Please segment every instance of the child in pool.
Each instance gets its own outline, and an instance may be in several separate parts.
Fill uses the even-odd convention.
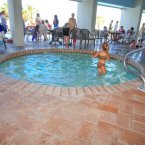
[[[106,61],[109,61],[110,60],[110,56],[108,50],[109,50],[109,46],[107,42],[104,42],[102,46],[102,50],[98,52],[93,52],[92,55],[93,59],[94,58],[98,57],[99,59],[97,66],[98,68],[98,72],[101,76],[102,75],[106,73],[106,69],[105,65]]]
[[[137,48],[136,47],[136,41],[134,40],[133,39],[130,45],[130,48],[133,49]]]

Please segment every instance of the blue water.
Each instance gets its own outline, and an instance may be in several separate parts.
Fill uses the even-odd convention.
[[[1,73],[16,79],[30,81],[28,82],[33,82],[41,84],[59,86],[82,86],[103,85],[111,85],[116,84],[130,80],[135,79],[136,77],[125,70],[122,62],[113,59],[106,63],[107,72],[104,76],[99,76],[97,70],[97,65],[98,59],[96,58],[91,58],[91,56],[86,54],[66,53],[48,53],[44,54],[36,54],[24,56],[12,59],[7,61],[0,64],[0,73]]]

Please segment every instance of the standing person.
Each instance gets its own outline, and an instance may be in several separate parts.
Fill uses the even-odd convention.
[[[35,21],[36,25],[40,26],[42,21],[42,20],[39,13],[37,13],[36,16]]]
[[[127,31],[126,38],[130,39],[129,40],[129,43],[130,41],[135,39],[135,34],[134,27],[131,27],[130,30]]]
[[[116,41],[117,37],[118,24],[120,22],[118,21],[117,20],[114,26],[114,31],[112,35],[113,39],[112,40]]]
[[[143,23],[141,28],[140,31],[140,38],[143,38],[145,34],[145,23]]]
[[[97,66],[98,70],[98,72],[101,76],[102,75],[106,73],[106,69],[105,65],[106,61],[109,61],[110,60],[110,56],[108,50],[109,50],[109,46],[107,42],[104,42],[102,46],[102,50],[98,52],[94,52],[92,55],[93,59],[94,58],[98,57],[99,59]]]
[[[109,32],[112,31],[113,20],[112,19],[109,25]]]
[[[107,40],[107,36],[108,38],[109,33],[106,26],[105,25],[103,29],[100,33],[101,40],[100,38],[101,44],[102,42],[102,37],[106,38],[105,39],[106,42]]]
[[[117,35],[116,40],[117,41],[125,37],[125,31],[123,27],[124,26],[120,26],[119,33],[121,34]]]
[[[48,20],[46,18],[45,23],[48,28],[49,29],[53,28],[52,27]]]
[[[118,28],[118,25],[119,21],[116,21],[115,25],[114,26],[114,32],[117,32]]]
[[[68,23],[67,23],[63,26],[63,30],[64,42],[66,48],[69,48],[69,36],[70,28],[68,27]]]
[[[59,23],[58,16],[56,15],[54,15],[53,23],[54,29],[59,27]]]
[[[75,17],[74,19],[75,14],[73,12],[70,19],[69,17],[68,26],[70,29],[70,31],[75,28],[77,28],[77,25]],[[73,45],[75,48],[76,43],[76,39],[73,39]]]
[[[33,33],[32,37],[32,41],[36,40],[36,43],[38,41],[39,29],[39,25],[37,25],[33,28],[32,33]]]
[[[41,25],[39,27],[40,39],[42,34],[44,38],[44,41],[48,40],[47,39],[47,34],[48,28],[45,24],[44,20],[42,20]]]
[[[45,23],[45,24],[49,30],[52,29],[52,26],[46,18]],[[47,31],[48,36],[49,34],[49,40],[50,38],[51,32],[49,31]]]
[[[6,15],[5,11],[2,11],[0,17],[1,21],[1,25],[4,27],[4,32],[6,35],[7,31],[7,27],[6,20]]]

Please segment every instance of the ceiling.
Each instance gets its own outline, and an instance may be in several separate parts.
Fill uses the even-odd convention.
[[[82,2],[84,0],[69,0],[71,1]]]

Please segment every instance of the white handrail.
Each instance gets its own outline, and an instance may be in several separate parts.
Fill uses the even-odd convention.
[[[135,50],[126,54],[124,57],[124,65],[127,71],[136,75],[140,77],[143,83],[143,85],[139,86],[140,89],[144,91],[145,91],[145,78],[142,74],[138,73],[137,72],[130,69],[128,67],[126,62],[129,55],[133,54],[137,52],[145,50],[145,48],[142,48]]]

